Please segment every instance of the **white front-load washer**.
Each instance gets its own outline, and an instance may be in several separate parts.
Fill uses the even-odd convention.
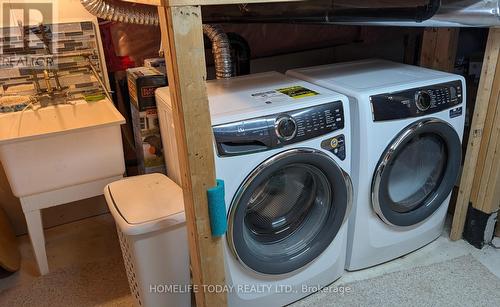
[[[451,193],[461,168],[461,143],[464,127],[465,109],[465,80],[462,76],[381,60],[365,60],[293,70],[288,74],[345,94],[349,97],[352,117],[353,137],[353,177],[355,200],[349,223],[348,245],[346,269],[355,270],[379,264],[404,255],[425,245],[439,237],[443,228]]]
[[[289,78],[282,74],[272,72],[206,82],[207,86],[213,130],[216,171],[217,179],[224,179],[228,226],[224,246],[226,278],[230,290],[228,296],[229,306],[282,306],[298,300],[331,283],[342,275],[345,264],[347,220],[352,202],[349,107],[345,96],[300,80]],[[165,126],[170,98],[167,87],[156,91],[161,125]]]

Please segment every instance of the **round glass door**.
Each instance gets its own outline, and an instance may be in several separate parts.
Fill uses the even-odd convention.
[[[427,119],[413,124],[406,128],[387,148],[379,163],[375,173],[372,185],[372,200],[375,211],[386,223],[399,226],[408,226],[416,224],[424,220],[438,209],[451,192],[458,176],[461,160],[461,144],[458,134],[448,123],[435,119]]]
[[[332,242],[343,223],[349,211],[351,195],[350,179],[328,155],[318,151],[307,149],[294,149],[277,155],[262,163],[246,180],[239,189],[231,206],[229,217],[228,242],[233,252],[244,266],[262,274],[283,274],[299,269],[320,255]]]

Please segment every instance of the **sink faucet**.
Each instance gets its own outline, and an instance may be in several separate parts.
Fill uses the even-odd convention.
[[[61,91],[62,89],[57,71],[52,69],[48,68],[49,65],[46,60],[45,63],[46,68],[44,71],[44,77],[47,87],[47,91],[49,94],[53,92],[53,89],[50,83],[50,72],[52,72],[56,85],[56,89],[57,91]],[[45,52],[49,55],[53,55],[53,54],[49,46],[50,42],[44,25],[41,22],[38,27],[38,33],[35,33],[42,41],[44,44]]]
[[[46,86],[46,89],[48,94],[52,94],[53,90],[51,83],[49,72],[46,68],[43,73],[44,73],[44,78]]]
[[[27,54],[29,50],[29,40],[26,34],[27,28],[24,27],[21,21],[18,21],[18,27],[19,27],[23,43],[23,52]],[[39,83],[38,74],[35,69],[32,68],[34,67],[30,67],[31,82],[32,80],[37,95],[39,95],[43,94]]]
[[[31,81],[33,82],[36,92],[37,95],[39,95],[43,94],[39,83],[38,76],[37,72],[35,70],[31,69],[30,72],[31,77]]]

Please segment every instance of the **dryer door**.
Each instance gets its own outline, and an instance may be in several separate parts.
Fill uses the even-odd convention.
[[[260,165],[250,174],[237,191],[230,208],[227,238],[229,246],[242,265],[256,272],[267,274],[284,274],[300,269],[320,255],[331,244],[350,212],[352,188],[349,176],[325,153],[311,149],[292,149],[272,157]]]
[[[382,220],[391,225],[402,226],[414,225],[426,219],[440,207],[451,192],[458,177],[461,163],[461,141],[454,128],[447,123],[438,119],[426,119],[414,123],[403,130],[386,149],[376,169],[372,183],[372,204],[376,212]]]

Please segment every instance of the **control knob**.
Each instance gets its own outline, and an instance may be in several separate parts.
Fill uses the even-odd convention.
[[[287,115],[278,118],[275,122],[275,130],[276,134],[280,139],[284,141],[288,141],[294,138],[297,133],[297,125],[295,120],[291,117]]]
[[[417,108],[421,111],[426,111],[430,108],[432,99],[430,95],[427,91],[418,91],[415,96],[415,100]]]

